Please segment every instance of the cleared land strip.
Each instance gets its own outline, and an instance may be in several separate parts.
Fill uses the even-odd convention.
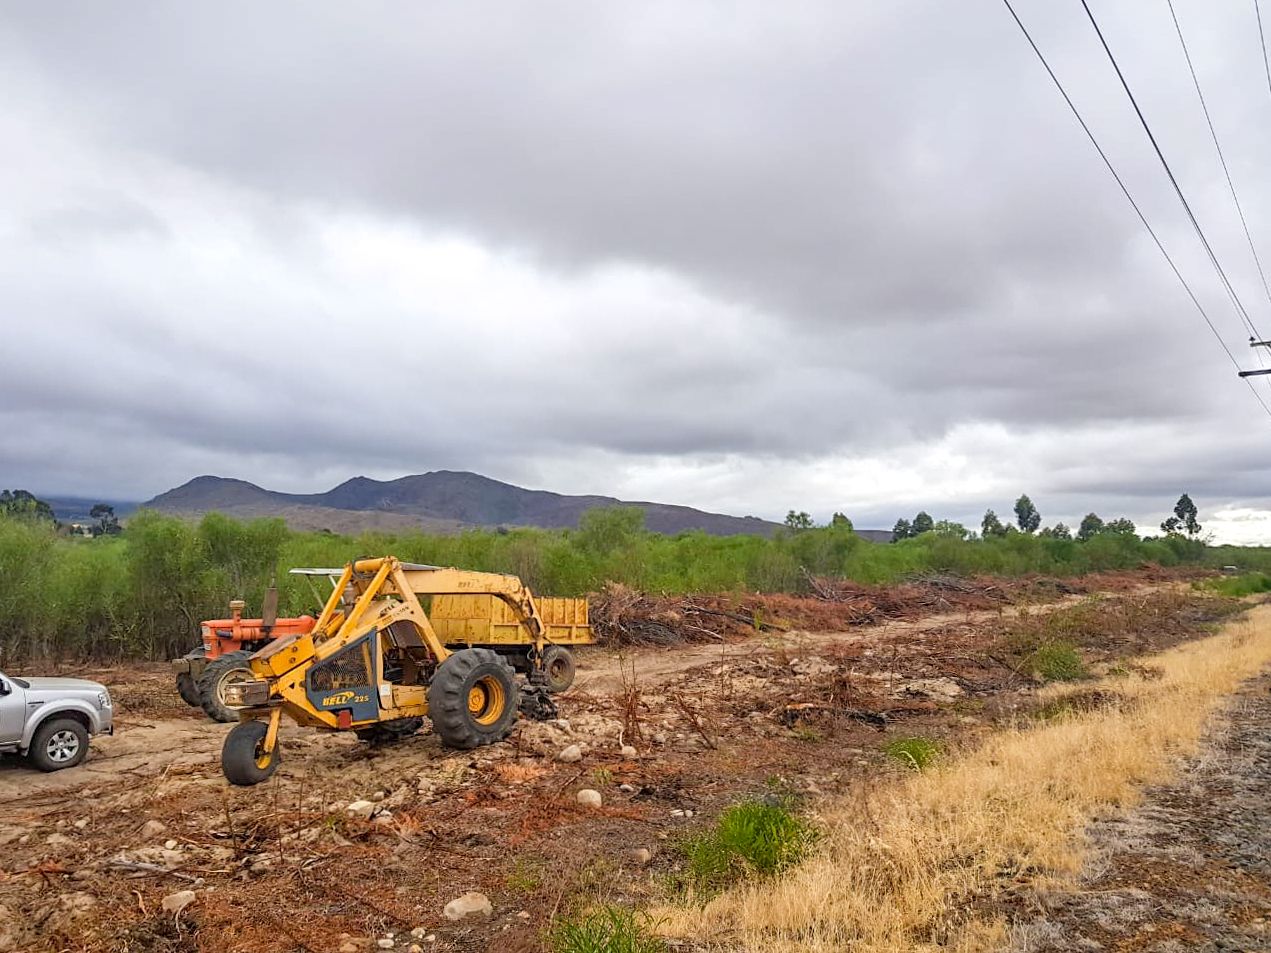
[[[997,732],[969,756],[933,768],[905,783],[878,787],[826,807],[820,814],[826,834],[818,853],[779,879],[733,889],[699,909],[666,908],[662,930],[703,947],[777,953],[827,953],[849,949],[860,951],[1000,950],[1011,938],[1003,897],[1059,888],[1079,875],[1087,858],[1083,833],[1093,816],[1136,805],[1146,784],[1161,783],[1179,768],[1178,758],[1196,751],[1211,715],[1247,680],[1257,677],[1271,662],[1271,608],[1259,606],[1212,637],[1174,647],[1099,681],[1095,696],[1089,686],[1056,688],[1048,693],[1060,712],[1066,695],[1075,700],[1069,711],[1039,726]],[[1100,699],[1093,707],[1076,699]]]

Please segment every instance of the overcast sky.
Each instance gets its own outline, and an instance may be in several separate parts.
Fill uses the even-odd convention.
[[[1028,491],[1048,523],[1094,510],[1154,527],[1186,489],[1219,539],[1271,542],[1271,426],[1107,174],[1000,2],[650,3],[0,3],[0,486],[141,500],[204,472],[239,477],[280,491],[321,491],[357,473],[384,479],[434,469],[466,469],[531,487],[618,495],[779,518],[791,507],[881,528],[920,509],[973,523]],[[1204,123],[1165,0],[1100,0],[1091,6],[1254,323],[1271,333],[1271,312]],[[1258,365],[1239,320],[1189,227],[1077,1],[1019,0],[1016,5],[1243,367]],[[1271,267],[1271,100],[1252,5],[1174,0],[1256,244]]]

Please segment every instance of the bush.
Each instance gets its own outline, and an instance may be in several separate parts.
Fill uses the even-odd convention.
[[[785,804],[766,801],[745,801],[727,808],[718,818],[713,829],[686,841],[680,846],[686,860],[689,885],[700,893],[708,895],[747,875],[770,876],[798,861],[815,839],[815,831]]]
[[[1086,678],[1089,674],[1084,662],[1075,646],[1062,642],[1052,642],[1040,646],[1029,658],[1029,669],[1038,677],[1046,681],[1072,681]]]
[[[1271,577],[1261,572],[1254,572],[1236,576],[1231,576],[1205,580],[1195,584],[1197,588],[1208,590],[1232,598],[1240,598],[1255,594],[1271,592]]]
[[[646,916],[618,906],[605,906],[574,917],[561,919],[552,928],[549,935],[549,945],[553,953],[665,953],[667,946],[665,942],[651,934],[650,925]]]
[[[884,745],[883,750],[886,755],[917,771],[921,771],[930,766],[940,755],[942,750],[938,742],[924,737],[910,737],[893,740]]]

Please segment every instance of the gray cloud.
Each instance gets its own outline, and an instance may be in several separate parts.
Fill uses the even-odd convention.
[[[0,17],[0,77],[15,94],[0,139],[18,174],[0,186],[0,310],[14,345],[0,354],[0,477],[40,489],[148,496],[205,469],[306,491],[359,471],[383,476],[449,465],[571,490],[613,491],[779,516],[791,504],[826,511],[853,503],[872,522],[919,504],[965,515],[1021,489],[1078,513],[1105,501],[1143,516],[1184,485],[1218,505],[1268,503],[1266,425],[1001,9],[914,3],[725,6],[468,3],[460,7],[306,4],[8,6]],[[1240,234],[1165,11],[1144,1],[1105,13],[1109,36],[1254,318],[1271,331],[1271,316]],[[1035,1],[1020,7],[1239,357],[1248,359],[1239,325],[1223,299],[1079,12]],[[1254,232],[1271,210],[1263,159],[1271,148],[1270,104],[1246,13],[1178,4]],[[860,489],[868,461],[893,474],[893,501]],[[951,485],[941,454],[953,454],[976,476]],[[988,448],[966,442],[987,427],[1008,436]]]

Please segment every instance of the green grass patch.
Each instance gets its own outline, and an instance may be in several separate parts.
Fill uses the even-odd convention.
[[[797,862],[816,839],[816,832],[810,825],[791,810],[788,803],[756,800],[738,803],[724,810],[711,830],[683,842],[680,847],[686,861],[686,885],[701,895],[709,895],[746,876],[771,876]]]
[[[1261,572],[1251,572],[1236,576],[1227,576],[1203,580],[1194,584],[1196,588],[1217,593],[1232,598],[1242,598],[1250,595],[1271,592],[1271,576]]]
[[[942,754],[942,749],[938,742],[924,737],[897,738],[884,745],[883,750],[887,756],[914,770],[920,771],[930,766]]]
[[[1042,645],[1032,653],[1028,660],[1028,666],[1034,675],[1045,681],[1075,681],[1089,677],[1089,672],[1080,654],[1074,645],[1063,642],[1055,642]]]
[[[651,923],[646,915],[620,907],[611,905],[590,910],[578,915],[559,919],[551,929],[548,938],[548,945],[552,953],[666,953],[668,948],[665,942],[653,935]]]

